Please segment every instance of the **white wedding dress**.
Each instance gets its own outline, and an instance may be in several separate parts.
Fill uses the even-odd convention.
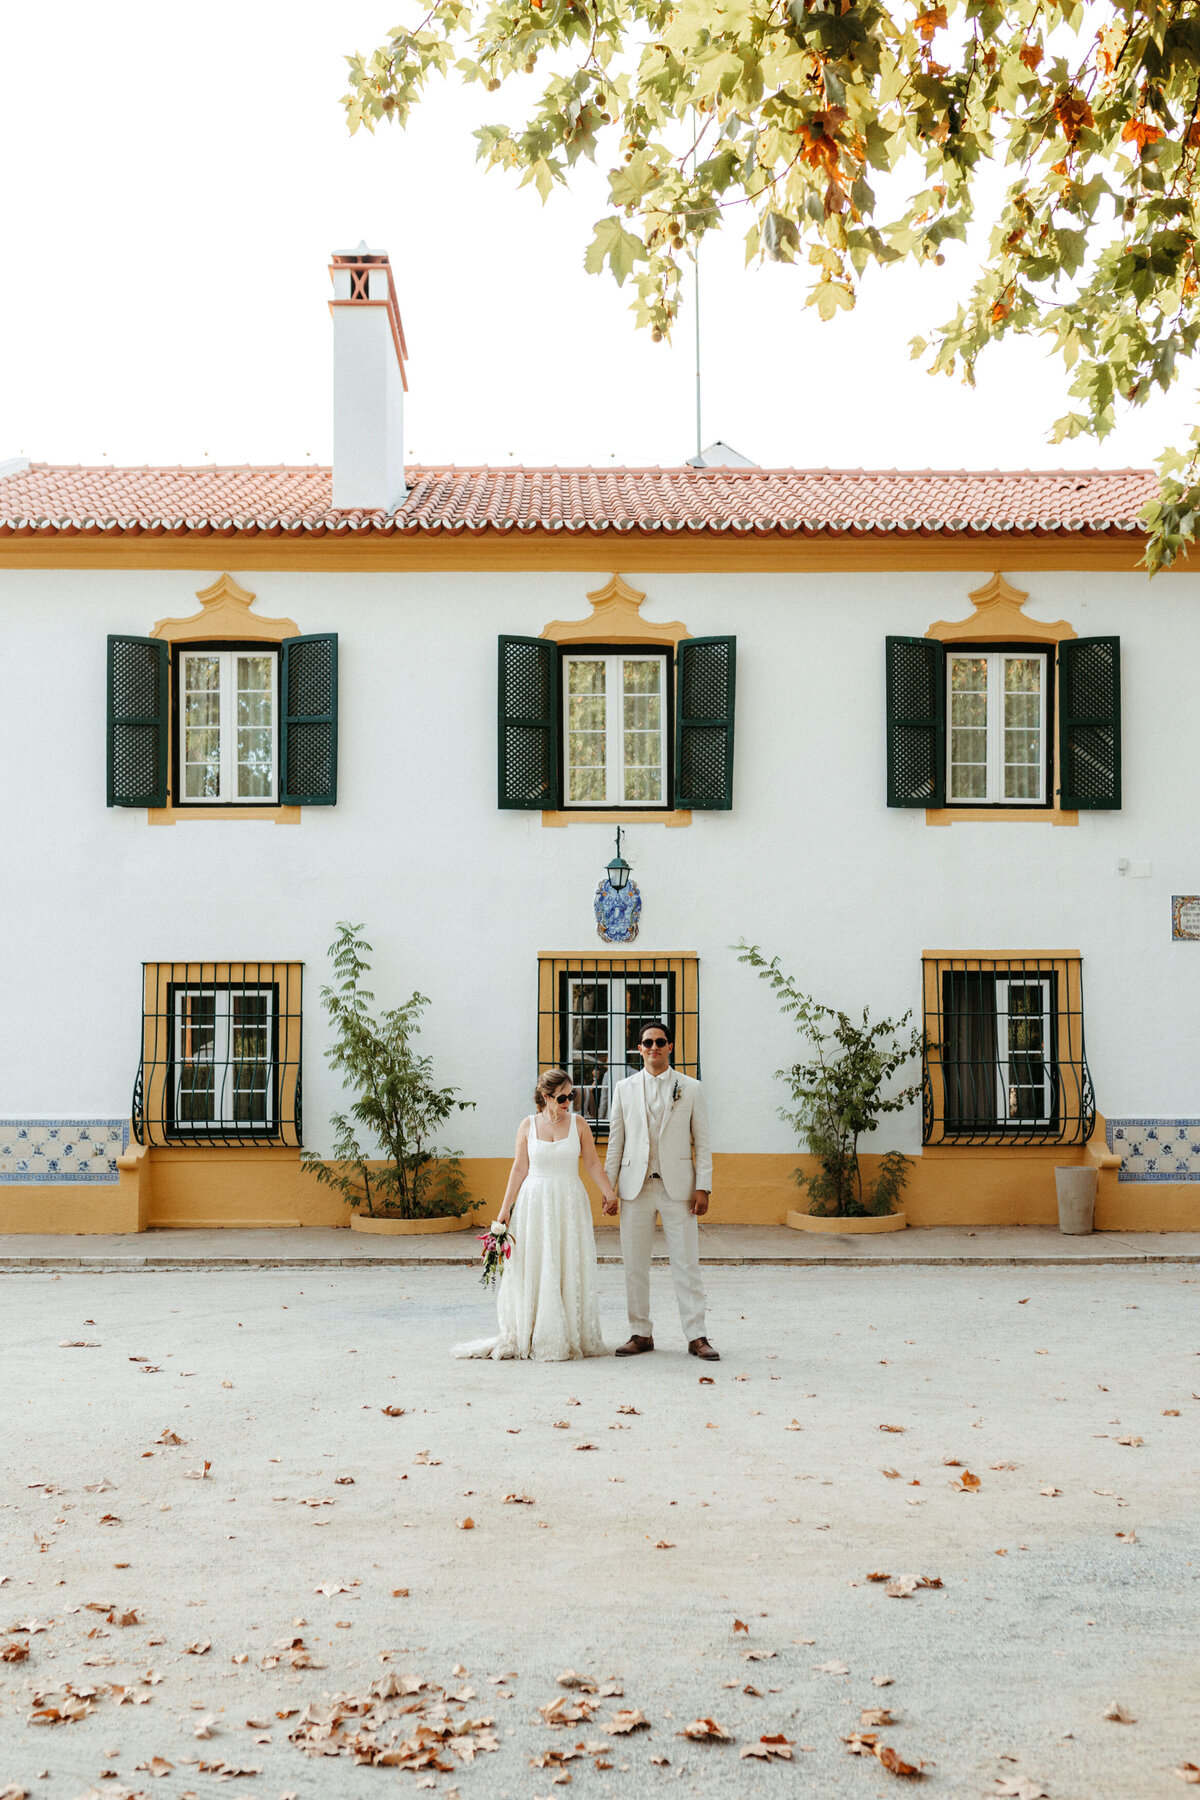
[[[499,1336],[456,1345],[452,1351],[455,1357],[563,1361],[608,1354],[599,1325],[595,1240],[588,1197],[578,1172],[580,1146],[577,1115],[573,1113],[567,1137],[559,1142],[543,1141],[537,1136],[533,1117],[528,1124],[529,1172],[517,1196],[510,1221],[515,1245],[500,1278],[497,1302]]]

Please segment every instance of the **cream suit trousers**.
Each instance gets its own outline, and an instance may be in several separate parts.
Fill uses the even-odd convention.
[[[689,1342],[705,1334],[705,1300],[699,1265],[698,1223],[686,1200],[674,1200],[665,1192],[662,1181],[648,1178],[637,1197],[620,1203],[620,1230],[630,1328],[633,1335],[649,1337],[653,1334],[650,1313],[650,1275],[655,1213],[661,1217],[684,1337]]]

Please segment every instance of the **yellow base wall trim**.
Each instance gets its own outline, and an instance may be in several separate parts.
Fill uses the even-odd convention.
[[[260,1229],[350,1225],[350,1206],[302,1168],[298,1150],[170,1148],[134,1148],[121,1161],[116,1186],[0,1186],[0,1233],[96,1234],[131,1233],[151,1227]],[[1099,1168],[1096,1227],[1102,1231],[1200,1231],[1200,1184],[1119,1184],[1117,1159],[1106,1154],[1101,1119],[1091,1145],[1072,1147],[931,1148],[915,1157],[902,1202],[909,1226],[1057,1225],[1055,1164],[1091,1164]],[[710,1222],[784,1225],[789,1212],[804,1211],[806,1201],[791,1176],[798,1163],[816,1166],[793,1153],[716,1154]],[[463,1159],[464,1180],[475,1201],[469,1224],[486,1224],[499,1210],[511,1163],[506,1157]],[[599,1192],[589,1187],[596,1228],[614,1225],[601,1216]],[[879,1157],[862,1158],[865,1184],[872,1184]]]

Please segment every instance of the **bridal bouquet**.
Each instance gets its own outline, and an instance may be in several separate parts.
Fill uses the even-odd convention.
[[[478,1240],[482,1245],[483,1270],[481,1279],[483,1286],[491,1285],[502,1274],[505,1261],[511,1257],[514,1241],[509,1225],[497,1221],[492,1224],[486,1233],[479,1235]]]

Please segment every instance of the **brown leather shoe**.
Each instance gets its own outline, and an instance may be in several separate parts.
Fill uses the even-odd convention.
[[[632,1356],[654,1351],[655,1345],[652,1337],[639,1336],[635,1334],[630,1337],[627,1342],[617,1348],[614,1353],[618,1357]]]
[[[719,1361],[720,1357],[706,1337],[701,1337],[691,1341],[688,1345],[689,1354],[707,1361]]]

